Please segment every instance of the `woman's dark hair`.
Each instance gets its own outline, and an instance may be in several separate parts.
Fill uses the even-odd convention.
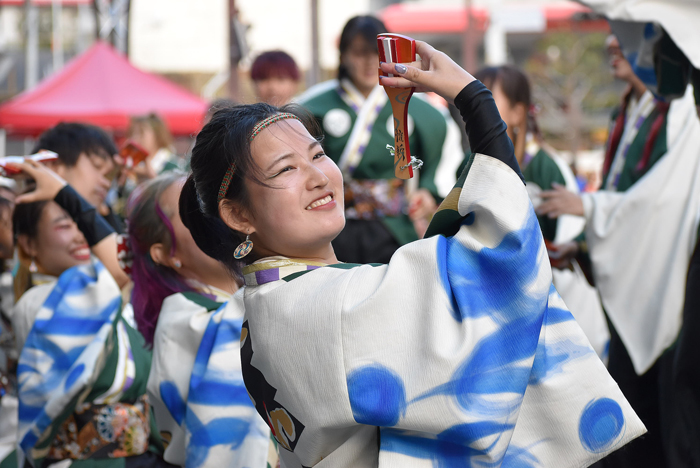
[[[169,218],[175,213],[164,213],[159,201],[161,196],[170,186],[181,180],[185,176],[176,172],[171,172],[159,176],[137,187],[129,198],[127,205],[128,240],[133,256],[131,275],[134,284],[131,301],[134,309],[134,316],[139,330],[148,344],[152,345],[156,326],[163,300],[170,295],[194,290],[178,272],[169,267],[156,263],[151,256],[150,251],[152,245],[162,243],[165,249],[173,255],[176,248],[175,232]]]
[[[343,28],[340,38],[339,45],[339,52],[341,57],[349,48],[352,42],[356,36],[360,36],[375,50],[377,50],[376,35],[388,32],[386,27],[382,21],[375,17],[367,15],[365,16],[356,16],[350,19]],[[351,78],[348,72],[340,59],[338,71],[338,79]]]
[[[516,67],[511,65],[505,65],[497,67],[490,67],[482,68],[473,76],[480,81],[488,88],[493,91],[494,86],[498,85],[512,106],[517,104],[521,104],[525,107],[527,119],[527,130],[539,137],[539,129],[531,109],[532,103],[530,82],[527,76],[523,71]]]
[[[297,82],[300,78],[300,73],[297,65],[293,58],[285,52],[280,50],[276,50],[262,53],[255,59],[251,67],[251,78],[254,82],[274,77],[285,78],[289,78]]]
[[[48,202],[49,201],[41,201],[37,202],[18,204],[15,206],[12,219],[13,223],[13,230],[15,239],[20,235],[25,235],[31,239],[36,239],[38,234],[39,222],[44,209]]]
[[[183,223],[190,231],[198,247],[209,256],[221,262],[235,275],[240,275],[241,263],[233,258],[233,253],[237,245],[243,241],[245,235],[229,228],[220,218],[219,211],[218,195],[224,175],[233,163],[236,168],[228,190],[225,195],[225,200],[233,201],[240,206],[250,210],[250,204],[244,180],[265,185],[260,176],[260,169],[253,159],[250,147],[250,136],[255,125],[264,119],[280,112],[292,113],[298,117],[312,136],[319,139],[320,135],[316,122],[310,114],[299,106],[292,104],[279,108],[263,103],[247,105],[239,105],[218,110],[198,134],[191,158],[191,173],[184,185],[180,196],[179,211]]]
[[[32,203],[20,204],[15,206],[12,218],[15,244],[17,245],[17,239],[19,235],[25,235],[30,239],[36,239],[39,232],[39,223],[42,214],[49,201],[41,201]],[[18,247],[17,249],[19,260],[16,270],[13,274],[13,286],[15,301],[18,301],[21,296],[29,289],[33,286],[33,280],[29,265],[32,261],[28,254]]]

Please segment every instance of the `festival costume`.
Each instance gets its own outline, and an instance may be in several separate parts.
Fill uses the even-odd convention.
[[[473,149],[502,159],[476,154],[434,218],[428,235],[442,234],[401,247],[388,265],[324,264],[276,257],[263,259],[244,268],[246,286],[219,311],[220,321],[210,320],[205,333],[212,335],[199,346],[197,362],[214,372],[225,359],[226,349],[241,346],[242,372],[251,400],[279,442],[282,467],[430,467],[456,463],[460,466],[585,466],[645,431],[553,287],[545,247],[502,121],[486,87],[475,81],[455,99],[467,121]],[[240,336],[223,325],[227,320],[236,319],[246,312]]]
[[[596,352],[602,359],[606,359],[609,342],[609,333],[597,292],[588,282],[580,266],[575,261],[572,265],[573,270],[552,269],[554,285],[588,338]],[[520,164],[526,184],[528,194],[535,210],[542,201],[540,195],[543,190],[552,190],[554,182],[578,194],[578,187],[573,173],[567,164],[555,154],[550,154],[532,138],[526,142],[523,160]],[[555,219],[544,215],[537,217],[544,239],[557,245],[568,242],[580,235],[586,222],[582,217],[567,215]]]
[[[25,457],[35,466],[62,460],[74,460],[70,465],[77,468],[126,467],[147,463],[152,466],[163,466],[156,456],[161,450],[146,394],[146,382],[150,368],[150,355],[140,334],[121,318],[121,291],[109,273],[99,261],[93,260],[90,264],[67,269],[56,281],[30,289],[21,298],[13,315],[13,323],[21,349],[18,372],[20,467]],[[24,329],[30,325],[28,334]]]
[[[690,87],[685,96],[672,102],[666,116],[661,116],[651,93],[645,94],[630,112],[613,160],[604,175],[602,191],[582,195],[586,224],[585,237],[594,277],[610,326],[609,369],[650,431],[645,441],[636,443],[606,459],[606,466],[615,467],[637,466],[646,463],[656,466],[673,466],[662,446],[674,437],[664,428],[676,418],[673,399],[663,395],[672,379],[667,376],[673,361],[672,355],[664,353],[677,339],[681,326],[685,284],[689,261],[696,241],[700,208],[700,160],[697,149],[700,145],[700,126],[695,110],[692,92]],[[650,141],[652,123],[663,121],[655,141]]]
[[[394,178],[393,159],[385,146],[394,144],[392,109],[382,86],[376,86],[366,99],[348,79],[322,83],[310,89],[299,98],[299,102],[313,113],[324,132],[323,146],[326,154],[338,164],[345,177],[346,229],[333,243],[340,260],[357,262],[360,257],[367,257],[370,262],[388,259],[397,247],[417,239],[414,227],[407,215],[406,182]],[[442,113],[423,99],[414,98],[408,108],[409,118],[409,142],[412,154],[425,162],[418,174],[418,188],[425,188],[436,197],[445,197],[454,184],[454,173],[463,157],[459,128],[447,113]],[[374,241],[363,247],[359,240],[369,224],[375,224],[370,228],[378,232],[380,239],[373,235]],[[381,251],[384,244],[387,252],[372,252],[376,244]]]
[[[223,317],[223,298],[214,299],[198,293],[177,293],[164,300],[154,338],[154,353],[151,373],[148,383],[149,396],[153,406],[161,436],[166,444],[164,459],[174,464],[188,467],[275,468],[278,455],[270,446],[270,430],[252,405],[244,386],[240,369],[239,340],[243,315]],[[229,301],[236,302],[236,296]]]
[[[612,30],[619,37],[623,51],[638,76],[653,91],[667,98],[682,97],[688,83],[692,84],[696,106],[700,101],[700,49],[698,45],[698,22],[700,18],[700,5],[696,2],[676,0],[585,0],[590,6],[609,17]],[[700,248],[696,239],[694,250],[686,276],[678,274],[675,269],[684,266],[688,251],[683,251],[683,256],[674,256],[670,261],[678,261],[680,265],[674,265],[671,297],[684,296],[682,327],[676,343],[661,356],[666,365],[661,376],[662,429],[665,454],[669,465],[675,468],[700,466],[700,399],[700,381],[698,371],[700,367],[700,356],[697,352],[697,340],[700,333],[698,290],[700,292],[699,256]],[[668,177],[665,182],[680,191],[687,190],[690,195],[698,194],[698,187],[687,174],[697,169],[698,145],[696,140],[693,144],[679,146],[695,159],[675,161],[686,174],[678,174],[678,179]],[[692,231],[682,213],[677,213],[676,206],[687,206],[688,210],[693,210],[693,197],[689,196],[686,200],[676,201],[669,199],[669,206],[673,203],[676,219],[658,220],[674,230],[665,229],[667,237],[672,231],[684,249],[688,230]],[[648,184],[647,190],[652,190],[646,199],[641,199],[641,192],[624,209],[634,211],[631,207],[638,203],[658,203],[658,196],[652,191],[664,186]],[[676,144],[672,143],[669,130],[669,153]],[[660,270],[669,271],[668,265],[662,265]],[[676,310],[674,305],[668,309],[675,315]],[[653,219],[653,226],[659,222]]]

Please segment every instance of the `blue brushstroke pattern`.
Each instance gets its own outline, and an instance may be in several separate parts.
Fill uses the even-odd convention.
[[[431,460],[433,468],[452,468],[475,467],[492,468],[501,467],[516,468],[535,468],[540,466],[538,459],[529,452],[529,448],[525,448],[509,445],[504,453],[497,454],[489,453],[498,441],[501,433],[513,429],[512,425],[493,423],[470,423],[455,426],[435,436],[428,435],[424,436],[418,433],[385,428],[380,429],[380,451],[399,453],[413,458]],[[492,436],[494,440],[483,449],[478,449],[471,446],[477,441]],[[479,460],[480,458],[491,458],[492,461]]]
[[[453,316],[460,322],[467,317],[476,318],[488,315],[501,322],[508,321],[511,317],[524,316],[541,307],[541,303],[524,294],[525,287],[535,280],[539,271],[538,258],[543,242],[536,216],[531,210],[523,228],[506,234],[495,248],[483,248],[478,252],[470,249],[454,238],[438,237],[438,269],[444,288],[453,298],[453,303],[459,311],[453,311]]]
[[[92,371],[99,353],[84,354],[88,346],[104,344],[109,329],[114,333],[113,327],[121,305],[121,296],[115,283],[113,288],[106,286],[98,292],[97,285],[100,274],[105,272],[104,266],[97,260],[89,265],[77,266],[64,271],[42,306],[52,312],[50,318],[35,320],[19,359],[18,370],[20,431],[24,433],[19,444],[26,454],[33,448],[41,434],[53,423],[53,417],[46,413],[47,403],[53,399],[61,398],[63,394],[77,391],[76,385],[84,386],[87,373]],[[74,347],[74,337],[80,337],[83,343]],[[102,298],[107,293],[113,295]]]
[[[347,378],[347,384],[351,408],[356,422],[361,424],[390,427],[395,425],[404,413],[406,408],[405,390],[402,380],[391,370],[378,364],[374,364],[354,370]]]
[[[204,425],[201,421],[201,416],[198,412],[203,411],[207,414],[225,414],[228,408],[239,406],[254,409],[244,385],[241,370],[221,369],[222,360],[230,360],[232,349],[238,353],[242,324],[241,319],[229,319],[224,316],[226,304],[212,314],[197,352],[190,381],[185,413],[185,427],[190,436],[187,448],[186,467],[196,468],[206,464],[211,449],[216,446],[225,445],[232,451],[239,449],[247,437],[269,437],[269,433],[262,434],[257,428],[259,416],[256,411],[250,411],[248,417],[216,417]],[[210,408],[202,410],[202,406]]]
[[[229,445],[231,450],[237,450],[242,444],[250,430],[251,422],[250,420],[228,417],[218,418],[211,421],[206,425],[201,422],[192,411],[188,411],[187,416],[187,426],[190,437],[186,450],[186,464],[187,468],[197,468],[205,464],[211,448],[218,445]]]
[[[590,452],[595,453],[600,453],[605,451],[612,447],[622,432],[625,426],[624,416],[620,405],[614,400],[607,398],[601,398],[590,401],[584,409],[581,416],[579,424],[579,438],[584,448]]]
[[[587,344],[579,345],[568,339],[551,343],[539,345],[535,357],[529,383],[533,385],[538,385],[554,375],[562,373],[564,365],[572,361],[583,357],[587,357],[594,352]]]
[[[173,382],[167,381],[160,382],[159,389],[161,398],[173,418],[178,424],[182,424],[185,416],[186,408],[186,404],[179,392],[178,388]]]

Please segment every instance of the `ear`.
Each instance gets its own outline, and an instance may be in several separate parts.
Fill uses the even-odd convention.
[[[251,221],[251,216],[238,204],[230,200],[224,199],[219,202],[219,214],[224,223],[230,228],[236,231],[247,234],[251,234],[256,231]]]
[[[150,246],[149,252],[151,257],[155,263],[166,267],[173,268],[174,262],[174,258],[169,255],[169,251],[166,250],[165,246],[161,243],[156,243]]]
[[[35,240],[31,239],[25,234],[19,234],[17,240],[17,244],[20,249],[30,258],[35,258],[38,252]]]

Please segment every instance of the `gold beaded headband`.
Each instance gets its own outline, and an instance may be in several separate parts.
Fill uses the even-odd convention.
[[[255,125],[251,133],[249,140],[250,142],[266,128],[279,121],[287,119],[293,119],[300,120],[298,116],[290,113],[279,113],[270,116]],[[220,202],[225,196],[230,186],[236,168],[233,162],[229,167],[224,176],[218,193],[217,202]]]

